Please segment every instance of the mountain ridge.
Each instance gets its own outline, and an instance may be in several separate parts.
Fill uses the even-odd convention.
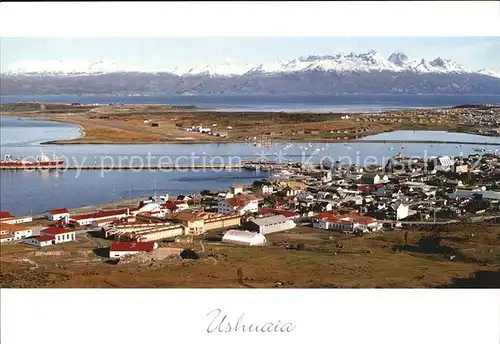
[[[316,71],[335,72],[360,72],[381,71],[404,72],[412,71],[418,73],[487,73],[487,75],[500,78],[500,73],[483,68],[477,71],[466,69],[456,62],[450,59],[439,57],[429,61],[422,58],[417,59],[408,57],[404,52],[394,52],[387,59],[373,49],[368,52],[357,54],[352,52],[348,54],[340,53],[333,55],[312,55],[267,63],[239,65],[226,62],[219,64],[213,64],[196,67],[176,67],[152,70],[131,66],[122,66],[113,61],[104,60],[90,61],[73,61],[69,60],[47,61],[22,61],[10,65],[2,75],[49,75],[53,76],[88,75],[96,75],[114,73],[146,73],[151,74],[166,73],[182,77],[193,76],[203,76],[226,77],[247,75],[278,74],[284,74],[298,72]]]
[[[484,68],[477,71],[467,69],[450,59],[439,57],[431,60],[410,57],[401,52],[392,53],[387,59],[373,50],[362,54],[310,55],[292,59],[254,65],[241,66],[227,62],[217,65],[210,65],[199,67],[175,67],[163,70],[146,70],[135,67],[122,66],[112,61],[74,62],[64,60],[13,64],[6,72],[1,74],[1,87],[0,91],[1,95],[44,94],[206,94],[298,94],[383,93],[432,94],[500,94],[500,74]]]

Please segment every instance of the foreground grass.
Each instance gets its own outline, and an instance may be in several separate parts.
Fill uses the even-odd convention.
[[[456,227],[440,234],[452,237],[469,237],[472,231],[475,235],[469,243],[478,249],[472,254],[480,255],[481,260],[471,259],[451,260],[445,255],[415,251],[393,250],[394,246],[404,244],[404,232],[395,232],[359,237],[349,236],[303,227],[286,232],[274,234],[268,237],[268,247],[244,247],[223,245],[217,242],[204,242],[205,252],[201,252],[199,243],[188,245],[201,254],[202,258],[194,261],[174,259],[145,264],[124,264],[112,265],[101,263],[75,264],[66,255],[58,258],[42,257],[32,257],[32,254],[12,251],[10,255],[2,253],[2,287],[130,287],[139,288],[162,287],[226,288],[271,288],[275,287],[302,288],[344,287],[353,288],[422,288],[463,286],[464,281],[474,284],[473,274],[478,271],[497,275],[500,261],[499,245],[500,229],[495,225],[484,225],[473,227]],[[422,237],[432,234],[428,232],[409,232],[407,245],[415,248]],[[68,245],[65,250],[81,250],[83,257],[92,245],[81,243]],[[30,264],[11,259],[26,256],[33,260],[39,259],[40,267],[35,269]],[[285,245],[303,243],[301,250],[287,249]],[[242,281],[237,277],[240,268],[243,276]],[[486,286],[492,287],[494,282],[487,282]]]

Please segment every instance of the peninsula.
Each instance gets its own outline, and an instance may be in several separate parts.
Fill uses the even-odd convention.
[[[411,109],[391,110],[374,113],[345,113],[257,112],[233,112],[188,106],[121,104],[112,103],[108,104],[18,103],[14,104],[2,104],[1,115],[14,115],[73,124],[81,127],[82,137],[72,140],[45,142],[55,144],[128,144],[151,143],[221,143],[252,142],[256,144],[265,144],[270,141],[344,142],[356,140],[368,136],[396,130],[434,130],[462,132],[490,136],[500,136],[500,105],[475,105],[436,109]]]

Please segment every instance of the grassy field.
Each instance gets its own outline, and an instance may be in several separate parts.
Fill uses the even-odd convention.
[[[124,264],[112,265],[100,262],[92,253],[92,248],[97,246],[91,239],[81,238],[80,242],[43,249],[69,252],[58,256],[34,256],[35,252],[40,250],[18,245],[2,248],[2,287],[129,287],[259,288],[285,287],[290,288],[323,288],[327,287],[358,288],[420,288],[474,286],[475,276],[492,275],[494,280],[486,282],[486,286],[493,287],[500,268],[500,228],[495,224],[467,225],[460,224],[453,227],[449,225],[433,232],[421,231],[408,232],[406,245],[404,231],[397,231],[365,236],[351,236],[305,227],[268,236],[268,245],[263,247],[244,247],[223,245],[219,242],[210,240],[210,233],[205,240],[203,253],[199,243],[173,245],[193,248],[201,254],[201,260],[170,259],[149,264]],[[424,236],[439,235],[458,242],[466,242],[467,249],[451,261],[448,254],[423,252],[419,248],[418,243]],[[243,280],[238,279],[238,268],[242,270]],[[293,248],[295,244],[302,244],[299,250]],[[77,263],[83,259],[89,259],[88,263]]]

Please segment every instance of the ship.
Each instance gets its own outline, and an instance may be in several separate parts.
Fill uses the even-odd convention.
[[[0,166],[3,167],[56,167],[64,165],[65,161],[61,159],[54,154],[52,159],[45,155],[41,151],[41,155],[37,155],[34,161],[25,160],[25,156],[21,156],[15,159],[11,154],[6,154],[4,160],[0,161]]]

